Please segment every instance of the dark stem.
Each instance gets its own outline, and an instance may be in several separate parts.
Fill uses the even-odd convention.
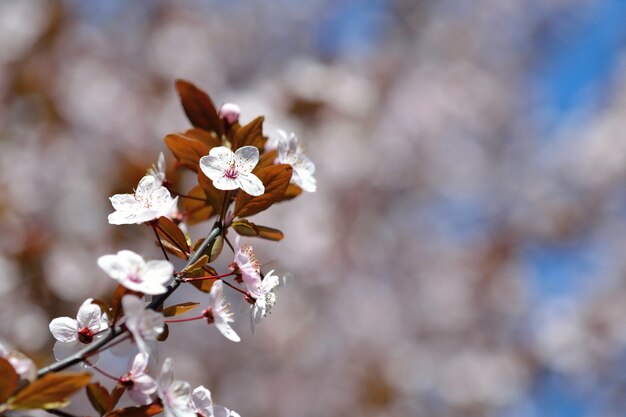
[[[47,409],[49,410],[44,410],[51,414],[63,417],[77,417],[73,415],[62,411],[57,409]]]
[[[43,368],[38,371],[37,377],[39,378],[51,372],[57,372],[81,362],[95,352],[99,350],[115,339],[126,331],[125,326],[122,324],[112,327],[104,337],[93,342],[78,352],[60,361]],[[222,232],[222,226],[220,220],[214,224],[212,229],[199,248],[189,258],[185,267],[189,266],[196,262]],[[167,291],[155,298],[146,308],[158,310],[172,293],[178,288],[183,281],[178,277],[174,282],[167,287]]]
[[[157,231],[157,226],[154,224],[156,223],[151,223],[154,233],[158,241],[164,256],[167,261],[170,261],[169,256],[168,256],[161,239]]]

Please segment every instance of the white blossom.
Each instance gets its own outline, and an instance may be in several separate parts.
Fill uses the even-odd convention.
[[[165,161],[164,154],[161,152],[159,155],[156,166],[154,165],[148,169],[147,175],[154,177],[155,181],[155,185],[162,185],[165,180]]]
[[[162,314],[150,309],[146,309],[144,303],[137,297],[131,294],[127,294],[122,297],[122,305],[126,319],[125,325],[131,333],[136,344],[140,352],[148,354],[149,350],[146,341],[155,340],[164,331],[164,319]]]
[[[294,133],[287,134],[283,130],[278,130],[280,137],[277,144],[278,154],[277,161],[282,164],[288,164],[292,166],[293,170],[291,181],[302,188],[304,191],[311,192],[316,191],[316,181],[313,175],[315,172],[315,165],[304,153],[303,147],[299,144],[298,139]]]
[[[197,417],[191,406],[191,389],[189,383],[185,381],[174,380],[173,370],[173,366],[171,358],[167,358],[163,363],[158,384],[158,397],[162,400],[165,417]]]
[[[116,211],[108,216],[109,223],[118,225],[123,224],[139,224],[153,220],[162,216],[166,216],[173,212],[177,205],[177,197],[173,199],[168,189],[157,182],[157,178],[152,175],[146,175],[140,181],[134,194],[117,194],[109,198]]]
[[[104,270],[109,276],[117,281],[127,289],[151,295],[155,295],[165,293],[167,289],[165,285],[172,277],[174,271],[174,267],[169,261],[161,260],[151,260],[147,262],[139,255],[134,252],[127,250],[122,250],[116,254],[105,255],[100,257],[97,262],[100,268]]]
[[[221,146],[212,148],[207,156],[200,157],[200,167],[202,171],[213,183],[216,188],[222,190],[234,190],[240,188],[247,193],[253,196],[258,196],[263,194],[265,190],[263,183],[252,171],[259,161],[259,152],[257,148],[253,146],[245,146],[238,149],[234,153],[226,147]]]
[[[145,353],[138,353],[133,360],[130,371],[120,379],[122,384],[131,386],[128,390],[129,395],[134,402],[138,405],[146,405],[152,402],[151,396],[157,389],[157,382],[149,375],[145,371],[147,367],[149,356]]]
[[[74,353],[83,348],[83,345],[90,344],[96,339],[102,336],[102,331],[108,329],[108,320],[98,305],[92,304],[91,298],[84,301],[78,310],[76,320],[69,317],[61,317],[53,319],[49,325],[50,331],[57,341],[54,348],[54,353],[57,360],[62,359],[70,354]],[[95,363],[98,359],[93,356],[89,359]]]
[[[258,323],[261,319],[271,312],[271,310],[276,301],[275,288],[279,285],[280,281],[279,277],[273,274],[274,270],[267,273],[263,279],[260,286],[255,294],[251,293],[256,302],[251,305],[251,327],[254,332],[254,325]]]
[[[192,392],[192,400],[191,407],[196,413],[203,417],[239,417],[239,414],[225,407],[213,404],[210,391],[203,386],[199,386]]]
[[[261,296],[259,289],[261,285],[261,267],[253,251],[252,247],[241,243],[241,239],[239,235],[237,235],[235,241],[236,250],[234,262],[236,265],[239,271],[248,291],[253,297]]]
[[[239,342],[241,339],[228,323],[234,322],[233,315],[224,297],[223,290],[223,284],[221,280],[218,280],[212,285],[209,296],[209,307],[204,313],[207,318],[214,323],[217,329],[228,339],[235,342]]]

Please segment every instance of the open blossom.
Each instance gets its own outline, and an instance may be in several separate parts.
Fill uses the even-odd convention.
[[[274,269],[266,274],[256,294],[250,293],[255,299],[255,303],[251,305],[251,326],[254,331],[254,325],[260,321],[262,317],[265,317],[271,310],[276,301],[275,289],[280,283],[279,276],[273,275]]]
[[[203,417],[239,417],[239,414],[225,407],[213,404],[210,391],[203,386],[199,386],[192,392],[192,400],[191,407],[195,413]]]
[[[278,162],[282,164],[288,164],[292,166],[293,170],[291,181],[302,188],[304,191],[311,192],[316,191],[316,181],[313,175],[315,172],[315,165],[304,153],[302,146],[299,144],[298,139],[294,133],[287,134],[283,130],[278,130],[280,137],[277,144],[278,154]]]
[[[234,262],[237,267],[247,289],[253,296],[260,296],[258,290],[261,285],[261,266],[253,252],[252,247],[241,243],[241,239],[238,234],[235,241],[236,250]]]
[[[178,197],[173,198],[167,188],[158,183],[157,177],[150,175],[146,175],[140,181],[134,194],[117,194],[109,198],[116,211],[108,216],[109,223],[118,225],[123,224],[139,224],[150,221],[169,214],[176,208]]]
[[[245,146],[238,149],[234,153],[226,147],[221,146],[212,148],[207,156],[200,157],[200,168],[205,175],[212,180],[213,184],[217,189],[224,190],[234,190],[240,188],[247,193],[253,196],[257,196],[262,195],[265,191],[264,185],[258,177],[251,172],[259,161],[259,152],[257,148],[253,146]]]
[[[157,165],[153,165],[152,167],[148,169],[147,175],[154,177],[155,181],[155,185],[159,186],[163,184],[165,180],[165,160],[164,155],[161,151],[158,158]]]
[[[83,348],[83,345],[92,343],[97,337],[101,336],[101,332],[108,328],[108,322],[100,307],[92,303],[91,297],[83,303],[78,310],[76,320],[69,317],[61,317],[53,319],[49,324],[49,328],[52,334],[57,341],[54,349],[55,357],[60,359]],[[96,360],[92,357],[92,361]]]
[[[4,346],[0,344],[0,357],[6,359],[10,364],[21,379],[25,379],[31,382],[35,380],[37,375],[37,369],[33,361],[29,358],[20,352],[15,351],[11,352],[4,348]]]
[[[218,280],[212,285],[209,296],[210,301],[209,308],[205,310],[204,315],[210,323],[215,324],[216,328],[228,339],[235,342],[239,342],[240,338],[232,328],[229,323],[234,322],[233,315],[224,297],[223,290],[223,284],[221,280]]]
[[[130,398],[138,405],[146,405],[152,402],[151,396],[157,389],[157,382],[149,375],[145,371],[147,367],[149,356],[145,353],[138,353],[133,360],[130,371],[120,378],[121,384],[127,387]]]
[[[149,350],[146,341],[155,340],[164,331],[164,319],[162,314],[150,309],[146,309],[144,303],[137,297],[130,294],[122,296],[122,305],[126,322],[126,326],[131,333],[136,344],[140,352],[148,354]]]
[[[123,250],[114,255],[105,255],[100,257],[97,262],[101,269],[103,269],[109,276],[117,281],[127,289],[151,295],[155,295],[165,293],[167,289],[165,285],[172,277],[174,271],[174,267],[169,261],[161,260],[152,260],[147,262],[139,255],[134,252],[127,250]]]
[[[197,417],[191,406],[191,389],[188,382],[178,380],[174,380],[173,370],[173,366],[171,358],[167,358],[163,363],[158,384],[158,397],[162,400],[165,417]]]

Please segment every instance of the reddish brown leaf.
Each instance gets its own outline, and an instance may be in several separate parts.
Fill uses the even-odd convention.
[[[91,303],[99,306],[102,311],[102,312],[106,314],[110,324],[111,320],[112,322],[112,317],[111,310],[110,310],[105,302],[101,300],[97,299],[93,299]]]
[[[234,151],[239,148],[248,145],[255,146],[261,150],[263,150],[267,138],[263,136],[262,127],[264,120],[264,116],[259,116],[246,125],[240,127],[234,134],[232,141],[232,150]]]
[[[180,97],[185,112],[188,118],[194,127],[201,128],[208,131],[215,131],[220,138],[224,131],[223,121],[218,116],[215,106],[210,97],[204,92],[188,81],[182,80],[176,80],[176,88]]]
[[[285,164],[280,164],[260,169],[256,174],[263,183],[265,187],[265,193],[256,197],[251,196],[244,192],[239,192],[235,205],[234,215],[240,217],[247,217],[258,213],[268,208],[283,197],[291,179],[292,171],[292,166]]]
[[[163,216],[158,219],[157,228],[157,234],[164,240],[170,243],[181,252],[185,254],[189,254],[190,248],[185,236],[181,229],[171,220],[164,216]]]
[[[9,409],[42,409],[61,408],[66,406],[69,402],[69,397],[76,392],[88,384],[92,374],[86,373],[62,372],[57,373],[50,373],[33,382],[20,391],[7,402]]]
[[[196,302],[187,302],[179,304],[173,305],[163,309],[162,312],[165,317],[171,317],[183,314],[197,307],[200,304]]]
[[[213,216],[216,212],[211,204],[208,200],[205,192],[200,185],[197,185],[187,194],[191,197],[205,199],[205,201],[201,201],[196,199],[187,198],[183,199],[183,206],[185,210],[185,222],[190,225],[196,224],[206,220]]]
[[[216,136],[214,132],[209,132],[205,130],[198,128],[194,128],[184,132],[181,136],[200,142],[207,146],[210,149],[222,145],[222,141]]]
[[[263,238],[268,240],[279,241],[283,239],[284,237],[283,233],[280,230],[264,226],[257,225],[251,222],[246,219],[240,219],[233,222],[232,226],[237,232],[239,234],[244,236],[257,237]]]
[[[188,276],[185,274],[188,274],[200,269],[202,269],[209,261],[209,256],[205,254],[206,255],[203,255],[196,261],[192,264],[186,267],[182,272],[183,272],[183,276]]]
[[[132,407],[128,407],[114,410],[106,415],[106,417],[150,417],[158,414],[163,412],[163,407],[159,404],[154,403],[146,406]]]
[[[264,226],[258,225],[254,225],[258,233],[258,237],[269,240],[275,241],[279,241],[284,238],[284,234],[280,230]]]
[[[113,408],[113,403],[110,395],[107,389],[103,387],[100,383],[91,383],[86,386],[86,390],[87,396],[90,402],[96,411],[102,416]]]
[[[178,161],[179,163],[195,172],[198,172],[199,160],[202,156],[208,155],[210,149],[204,143],[185,137],[179,134],[170,134],[165,137],[164,142]]]
[[[118,382],[115,386],[111,392],[111,400],[112,404],[111,408],[115,407],[119,401],[121,397],[126,390],[126,386]]]
[[[260,158],[258,163],[254,169],[253,172],[254,173],[259,170],[266,167],[272,166],[278,155],[277,150],[274,149],[264,153]]]
[[[167,323],[164,323],[163,331],[158,335],[156,340],[162,342],[166,341],[169,336],[169,327]]]
[[[302,188],[295,184],[291,183],[290,183],[287,188],[283,197],[279,200],[280,202],[290,200],[296,197],[302,193]]]
[[[19,381],[19,377],[10,363],[5,358],[0,358],[0,404],[5,402],[16,389]]]

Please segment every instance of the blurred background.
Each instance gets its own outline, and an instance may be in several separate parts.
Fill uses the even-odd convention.
[[[201,322],[172,325],[170,339],[160,347],[159,359],[175,357],[176,377],[211,388],[215,400],[245,416],[477,416],[619,416],[626,410],[626,257],[626,175],[626,2],[615,0],[477,0],[470,2],[441,0],[179,1],[2,1],[0,10],[0,342],[30,354],[41,367],[53,361],[48,321],[57,316],[72,316],[87,297],[107,298],[115,285],[96,265],[97,256],[127,248],[154,259],[160,256],[148,227],[108,225],[109,195],[130,191],[162,150],[171,169],[174,160],[161,141],[165,134],[189,128],[174,90],[174,78],[187,78],[208,92],[217,103],[239,103],[244,122],[264,113],[266,135],[275,136],[278,128],[296,132],[317,166],[318,190],[255,217],[256,222],[284,230],[286,238],[278,243],[251,240],[262,262],[279,261],[281,272],[293,271],[295,279],[278,293],[278,305],[252,336],[244,313],[236,326],[244,342],[235,345]],[[192,289],[177,295],[178,302],[203,295]],[[190,229],[193,236],[205,235],[209,224]]]

